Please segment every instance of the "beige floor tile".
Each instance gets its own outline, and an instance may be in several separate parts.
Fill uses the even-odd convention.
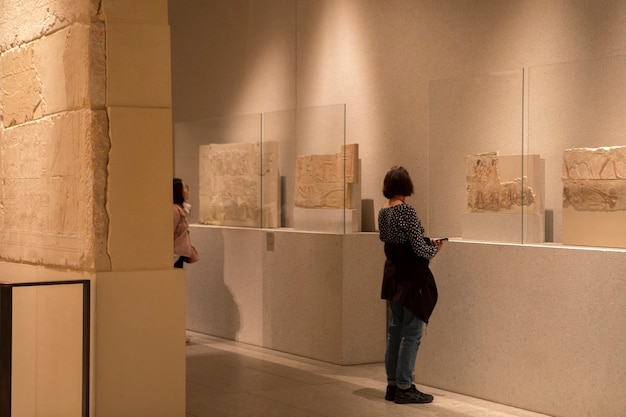
[[[192,337],[191,343],[187,345],[187,417],[433,417],[548,417],[543,415],[453,393],[429,387],[417,386],[420,390],[433,394],[436,400],[431,404],[419,404],[399,405],[384,400],[385,381],[383,363],[351,366],[339,366],[244,344],[195,333],[189,333]]]

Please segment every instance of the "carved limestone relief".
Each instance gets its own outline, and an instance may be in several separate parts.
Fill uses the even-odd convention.
[[[490,211],[494,212],[515,210],[524,206],[531,206],[535,200],[535,192],[529,184],[527,176],[515,178],[510,181],[501,181],[500,168],[500,158],[495,151],[481,154],[466,156],[467,203],[468,211],[475,213]]]
[[[571,207],[581,211],[607,211],[626,210],[626,146],[618,146],[616,147],[582,148],[568,149],[564,151],[563,170],[562,174],[563,184],[563,208]]]
[[[342,208],[352,209],[357,202],[353,201],[352,194],[352,187],[359,182],[358,173],[358,144],[350,144],[341,146],[341,153],[334,154],[298,156],[296,162],[296,181],[295,206],[302,208]]]
[[[94,269],[96,259],[106,258],[106,233],[108,222],[105,206],[104,184],[109,150],[108,126],[105,111],[76,110],[6,129],[1,133],[0,152],[3,168],[3,180],[0,189],[0,246],[2,250],[0,256],[4,260],[61,266],[65,267]]]
[[[278,169],[278,143],[274,142],[263,143],[263,154],[259,143],[213,144],[200,146],[199,159],[199,221],[206,224],[239,226],[264,227],[278,227],[280,202],[280,181]]]

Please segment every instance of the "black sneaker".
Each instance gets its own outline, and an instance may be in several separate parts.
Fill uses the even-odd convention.
[[[388,385],[386,389],[386,391],[385,400],[390,401],[394,401],[396,392],[397,390],[397,386],[395,385]]]
[[[418,390],[413,384],[409,389],[405,390],[401,389],[397,389],[395,395],[394,402],[398,404],[419,403],[421,404],[426,403],[431,403],[434,398],[432,395],[423,393]]]

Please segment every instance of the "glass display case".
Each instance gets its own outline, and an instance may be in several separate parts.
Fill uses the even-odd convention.
[[[546,65],[511,71],[431,81],[429,85],[429,179],[428,183],[429,229],[433,235],[483,241],[519,243],[549,243],[626,248],[626,98],[622,93],[626,88],[626,57],[607,58]]]
[[[207,119],[178,123],[174,127],[174,166],[175,176],[182,178],[190,188],[189,195],[191,207],[190,218],[191,223],[218,224],[220,215],[224,225],[232,225],[237,223],[237,219],[245,216],[249,218],[241,221],[243,225],[261,227],[263,216],[261,212],[263,206],[260,180],[262,117],[261,113],[239,116]],[[211,170],[210,162],[219,159],[220,155],[225,156],[226,165],[214,166],[214,181],[210,182],[200,176],[201,171]],[[240,158],[248,158],[247,165],[241,164],[236,160]],[[259,170],[255,173],[251,173],[255,169]]]
[[[525,152],[523,136],[524,70],[512,71],[433,81],[429,82],[429,183],[428,187],[429,227],[431,235],[455,237],[472,240],[521,243],[528,242],[544,242],[543,218],[542,162],[540,157]]]
[[[552,227],[548,230],[553,241],[577,245],[618,247],[626,248],[626,116],[626,56],[554,64],[528,68],[528,152],[541,154],[546,160],[546,210],[550,213]]]
[[[360,167],[357,144],[347,144],[345,134],[345,104],[296,109],[233,117],[202,120],[175,124],[174,137],[175,173],[190,184],[190,198],[193,209],[191,219],[195,223],[229,226],[268,228],[283,228],[330,233],[348,233],[360,231],[361,222]]]

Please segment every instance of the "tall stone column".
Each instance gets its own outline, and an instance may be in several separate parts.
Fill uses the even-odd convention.
[[[184,286],[183,272],[172,269],[171,180],[172,176],[170,50],[167,0],[53,0],[45,3],[35,0],[0,0],[0,225],[0,273],[2,280],[39,281],[84,278],[92,280],[90,415],[99,417],[138,416],[184,416],[185,401]]]

